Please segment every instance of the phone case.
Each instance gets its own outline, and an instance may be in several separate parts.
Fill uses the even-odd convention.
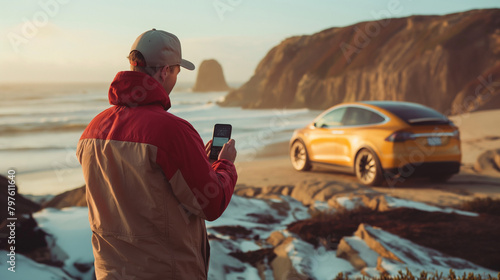
[[[231,138],[232,126],[229,124],[215,124],[213,133],[212,142],[212,146],[210,154],[210,159],[215,160],[217,160],[220,152],[221,151],[224,144],[228,142]]]

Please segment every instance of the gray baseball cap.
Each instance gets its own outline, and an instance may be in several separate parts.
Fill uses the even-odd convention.
[[[140,52],[144,57],[146,61],[146,66],[155,67],[175,65],[179,65],[189,70],[194,70],[195,68],[194,64],[189,61],[182,58],[180,41],[174,34],[161,30],[157,30],[153,28],[153,29],[143,33],[136,39],[131,48],[131,51],[136,50]]]

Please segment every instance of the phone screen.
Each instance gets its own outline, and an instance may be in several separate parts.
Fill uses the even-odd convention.
[[[215,137],[214,136],[212,145],[214,146],[218,146],[222,147],[223,145],[229,141],[229,138],[223,137]]]
[[[212,141],[212,146],[210,154],[210,159],[217,160],[220,152],[224,144],[228,142],[231,136],[231,134],[232,126],[228,124],[216,124],[214,127],[213,137]]]

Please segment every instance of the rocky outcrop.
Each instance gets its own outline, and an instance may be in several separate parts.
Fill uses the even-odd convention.
[[[83,207],[87,206],[86,197],[86,191],[85,186],[84,186],[68,191],[67,191],[56,196],[52,199],[43,205],[44,208],[49,208],[49,207],[61,209],[61,208],[75,206],[83,206]]]
[[[251,79],[239,88],[230,92],[220,104],[226,106],[241,106],[247,108],[289,108],[306,107],[316,109],[324,109],[342,102],[366,100],[392,100],[416,102],[430,106],[444,113],[458,113],[483,109],[500,108],[500,31],[500,9],[471,11],[441,16],[415,16],[358,23],[348,27],[328,29],[312,35],[288,38],[269,51],[257,67]]]
[[[415,271],[441,271],[445,268],[452,267],[455,269],[473,271],[477,269],[475,264],[459,258],[449,256],[433,249],[424,247],[375,227],[364,224],[360,224],[353,237],[346,237],[342,239],[337,251],[337,256],[347,259],[353,266],[367,276],[377,276],[378,273],[391,273],[395,267],[410,267]],[[377,273],[373,275],[375,270]]]
[[[486,267],[498,269],[499,257],[497,251],[489,249],[499,247],[498,232],[500,228],[497,217],[484,215],[479,217],[405,208],[419,203],[406,201],[399,201],[356,184],[345,185],[334,182],[303,182],[294,186],[276,186],[264,188],[238,187],[234,192],[254,196],[248,197],[234,195],[224,214],[217,221],[207,222],[212,257],[210,262],[209,279],[333,279],[340,273],[352,276],[378,276],[382,271],[394,276],[407,268],[414,274],[419,274],[422,270],[447,273],[451,267],[460,275],[466,272],[493,274],[492,270],[472,264],[471,260]],[[49,208],[34,214],[39,228],[48,234],[45,238],[47,245],[37,250],[46,257],[41,260],[58,266],[76,279],[93,279],[93,258],[90,242],[82,244],[82,240],[90,240],[91,233],[88,222],[88,210],[81,207],[71,207],[61,210]],[[310,211],[319,199],[333,206],[330,211],[321,213]],[[73,195],[85,198],[84,190],[80,187]],[[301,203],[289,196],[303,197]],[[29,269],[35,269],[37,265],[30,265]]]
[[[474,170],[479,173],[482,174],[491,176],[500,177],[500,148],[495,150],[489,150],[483,153],[478,157],[476,162],[474,166]]]
[[[497,247],[500,242],[495,236],[500,228],[497,217],[484,215],[479,217],[438,212],[431,212],[401,207],[383,212],[366,209],[360,209],[347,212],[320,216],[305,220],[294,222],[287,227],[287,231],[297,236],[302,240],[316,247],[326,243],[328,248],[337,249],[337,256],[349,261],[351,265],[359,270],[365,267],[373,267],[379,256],[396,263],[407,263],[409,267],[413,266],[403,259],[412,259],[405,250],[399,251],[398,246],[394,245],[377,243],[372,234],[363,233],[361,225],[366,224],[381,228],[388,233],[398,236],[419,245],[439,251],[450,256],[458,257],[495,270],[499,269],[500,256],[487,248]],[[360,240],[363,240],[364,246],[368,246],[371,251],[364,250],[359,247]],[[378,256],[373,259],[371,250],[377,252]],[[394,238],[385,238],[385,240],[394,240]],[[484,250],[480,254],[478,247]],[[413,256],[414,261],[420,257]],[[354,238],[349,238],[354,232]],[[320,242],[323,238],[327,242]]]
[[[0,211],[0,250],[11,251],[11,246],[15,247],[16,258],[19,260],[27,257],[37,262],[57,266],[62,264],[53,258],[52,254],[47,242],[50,237],[44,230],[40,228],[38,222],[33,218],[33,214],[41,209],[40,205],[26,198],[20,194],[17,185],[15,188],[15,193],[13,197],[9,192],[9,179],[0,175],[0,205],[5,206],[4,211]],[[8,200],[13,202],[12,207],[15,214],[14,216],[9,215],[11,210],[7,211]],[[17,218],[14,220],[7,220],[7,218]],[[12,196],[15,200],[7,199]],[[17,179],[14,176],[14,181]]]
[[[10,251],[11,245],[14,245],[17,253],[23,254],[38,262],[49,263],[56,266],[58,263],[52,261],[46,238],[46,232],[40,229],[36,221],[31,214],[27,215],[21,215],[14,221],[6,221],[0,225],[0,250]],[[15,223],[15,227],[12,227],[12,223]],[[15,234],[11,233],[13,229]]]
[[[226,91],[230,89],[226,82],[221,65],[214,59],[209,60],[204,60],[199,67],[198,73],[197,77],[196,82],[192,90],[196,92],[223,91]]]
[[[8,192],[9,190],[9,179],[1,175],[0,176],[0,205],[5,206],[5,209],[2,211],[0,211],[0,224],[4,222],[8,216],[7,206],[8,204],[8,198],[9,196],[15,199],[15,200],[10,199],[15,203],[12,206],[15,211],[15,217],[19,217],[23,214],[29,214],[37,211],[40,209],[40,205],[30,200],[25,198],[24,196],[20,194],[17,185],[15,188],[14,196],[10,196]],[[14,176],[14,181],[16,179]]]

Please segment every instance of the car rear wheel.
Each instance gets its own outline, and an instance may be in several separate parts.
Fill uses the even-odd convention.
[[[295,169],[299,171],[306,171],[310,170],[312,166],[309,160],[307,150],[304,143],[302,141],[298,140],[293,143],[291,148],[290,151],[290,156],[292,164]]]
[[[383,179],[382,169],[378,157],[374,153],[367,149],[362,149],[358,154],[355,160],[355,173],[357,177],[360,182],[366,185],[380,185]]]

